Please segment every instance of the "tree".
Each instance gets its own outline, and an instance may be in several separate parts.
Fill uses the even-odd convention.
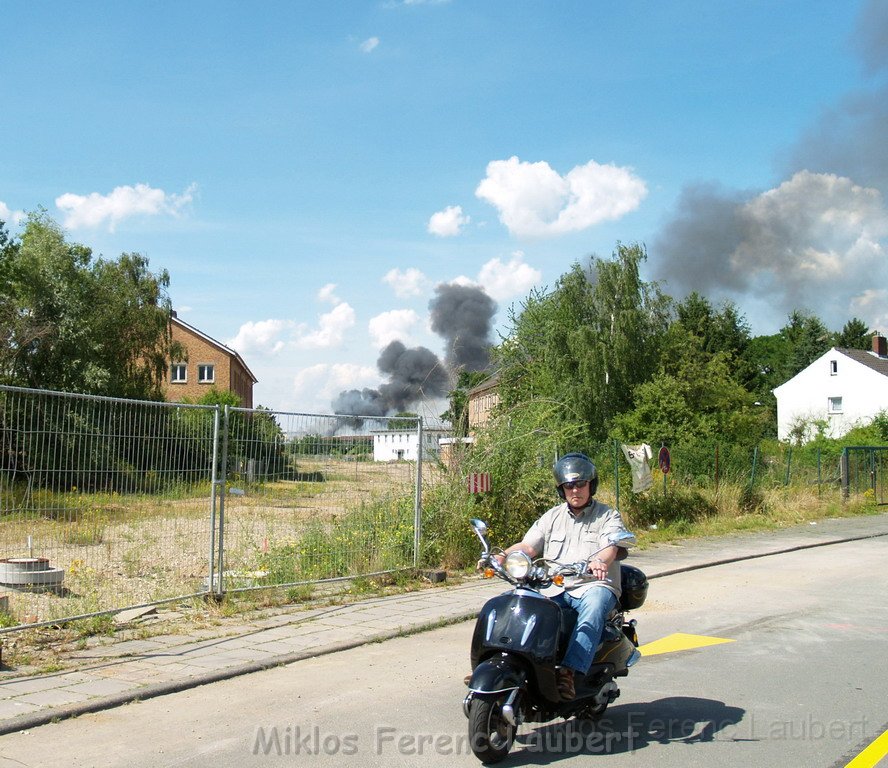
[[[13,289],[14,268],[17,262],[20,244],[10,237],[4,222],[0,219],[0,382],[13,382],[20,357],[28,347],[41,337],[47,334],[49,329],[36,320],[20,304]]]
[[[696,292],[692,293],[676,305],[676,321],[670,328],[681,328],[692,334],[701,341],[701,351],[708,355],[724,352],[726,362],[734,376],[742,383],[747,383],[751,376],[751,372],[744,359],[744,355],[749,345],[751,337],[749,325],[733,303],[725,302],[717,311],[708,300]],[[671,355],[672,351],[666,351],[666,355]]]
[[[684,444],[707,442],[714,438],[736,444],[754,445],[762,436],[762,415],[754,406],[752,396],[733,376],[729,362],[730,356],[727,352],[705,353],[703,339],[690,332],[678,323],[671,331],[673,345],[671,354],[664,354],[659,372],[636,389],[634,408],[617,416],[612,435],[623,442],[678,442]]]
[[[640,280],[640,265],[647,257],[642,245],[618,245],[610,261],[593,257],[586,271],[577,263],[560,279],[552,292],[533,292],[511,318],[512,329],[495,353],[501,376],[500,393],[505,405],[509,406],[535,398],[547,398],[560,404],[559,417],[566,423],[587,424],[589,440],[604,439],[614,416],[631,407],[634,388],[650,377],[657,368],[660,336],[668,323],[670,302],[655,285]]]
[[[779,383],[788,380],[804,369],[829,349],[832,344],[832,335],[821,320],[817,316],[797,310],[790,314],[788,323],[780,330],[780,334],[785,340],[787,347],[784,360],[784,369],[781,373],[782,379]]]
[[[844,348],[869,350],[871,346],[871,338],[874,334],[863,321],[856,317],[854,317],[845,324],[841,332],[835,335],[835,346]]]
[[[20,242],[12,246],[6,237],[0,251],[0,279],[4,291],[0,316],[3,323],[3,372],[6,382],[24,386],[131,398],[162,399],[162,378],[175,351],[169,324],[170,303],[166,293],[170,276],[164,271],[154,274],[149,271],[147,258],[136,254],[124,254],[116,260],[93,259],[90,249],[82,245],[68,243],[61,228],[43,210],[29,215]]]
[[[393,431],[406,431],[404,430],[415,431],[417,428],[418,413],[407,411],[400,411],[386,421],[387,429]]]

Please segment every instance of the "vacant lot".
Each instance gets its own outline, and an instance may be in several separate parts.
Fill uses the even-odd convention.
[[[401,525],[409,512],[411,522],[417,466],[404,461],[389,464],[330,458],[298,457],[297,469],[288,476],[258,481],[235,475],[214,501],[209,482],[162,495],[82,494],[74,491],[54,494],[7,485],[0,524],[0,552],[3,557],[46,557],[51,567],[65,569],[64,588],[59,594],[10,591],[10,612],[16,622],[47,621],[203,592],[208,586],[211,552],[215,571],[220,535],[224,544],[227,587],[267,582],[268,561],[297,558],[299,545],[311,531],[312,547],[323,549],[325,536],[331,547],[348,547],[337,534],[357,520],[385,528],[389,518]],[[432,483],[440,469],[426,462],[423,483]],[[365,548],[378,537],[354,536],[355,546]],[[285,570],[279,573],[299,577],[298,570]],[[326,554],[320,551],[313,554],[319,563]],[[338,552],[340,562],[350,553]],[[224,513],[224,527],[218,524]]]

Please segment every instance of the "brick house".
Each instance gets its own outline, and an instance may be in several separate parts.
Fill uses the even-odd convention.
[[[468,434],[473,435],[476,429],[485,425],[490,420],[492,412],[500,402],[499,391],[498,393],[499,377],[494,373],[491,377],[467,392],[468,420]]]
[[[241,406],[247,408],[253,408],[253,385],[258,381],[237,352],[181,320],[174,311],[170,317],[173,342],[180,343],[186,352],[185,360],[172,360],[164,384],[164,390],[167,401],[179,402],[185,399],[197,400],[214,386],[221,391],[230,391],[239,397]]]

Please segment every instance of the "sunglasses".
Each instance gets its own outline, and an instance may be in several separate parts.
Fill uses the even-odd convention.
[[[584,480],[566,482],[562,484],[562,488],[566,490],[583,489],[587,487],[590,481]]]

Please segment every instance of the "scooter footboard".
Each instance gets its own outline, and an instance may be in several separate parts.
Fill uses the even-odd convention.
[[[528,681],[528,674],[524,666],[515,659],[505,656],[498,656],[483,661],[477,665],[473,671],[469,684],[469,690],[478,693],[493,693],[510,690],[517,688],[526,688]]]

